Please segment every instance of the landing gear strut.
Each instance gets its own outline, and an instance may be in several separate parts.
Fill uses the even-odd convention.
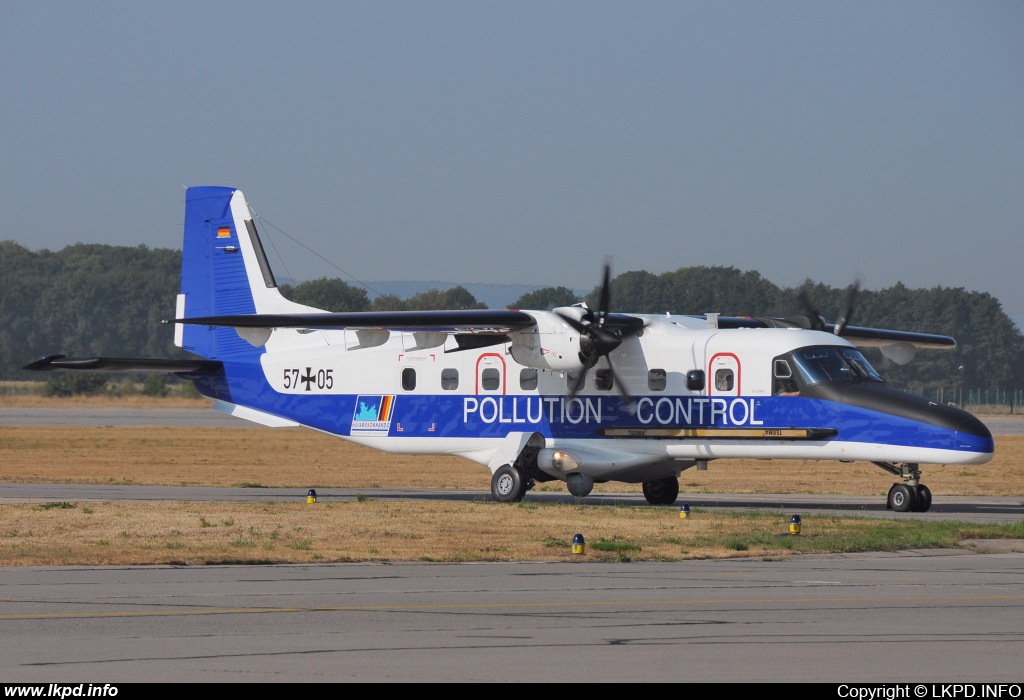
[[[647,501],[652,505],[672,505],[677,499],[679,492],[679,486],[677,477],[670,477],[660,480],[643,482],[642,486],[644,495]]]
[[[928,512],[932,503],[932,496],[929,488],[920,482],[920,472],[919,465],[915,463],[904,463],[898,464],[883,462],[873,462],[877,466],[890,473],[903,479],[907,483],[894,483],[888,492],[887,501],[887,508],[899,512]]]

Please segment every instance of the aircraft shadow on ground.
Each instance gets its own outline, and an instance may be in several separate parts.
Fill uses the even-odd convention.
[[[691,507],[776,511],[838,511],[852,515],[869,513],[875,514],[888,512],[884,501],[877,503],[853,503],[827,499],[809,501],[802,498],[788,499],[784,496],[773,500],[761,498],[722,498],[714,494],[701,495],[682,495],[673,507],[678,507],[685,503]],[[607,494],[578,498],[566,493],[529,492],[524,499],[525,503],[601,506],[647,506],[643,495]],[[365,493],[365,497],[384,500],[417,500],[461,502],[486,502],[492,500],[487,492],[417,491],[385,491]],[[1024,505],[991,504],[955,502],[946,504],[935,503],[929,511],[933,514],[956,515],[986,514],[1024,517]],[[321,491],[321,497],[346,499],[353,498],[349,494]]]

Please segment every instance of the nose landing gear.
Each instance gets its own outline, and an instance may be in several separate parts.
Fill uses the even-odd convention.
[[[887,508],[899,512],[908,512],[912,510],[917,503],[916,488],[900,483],[895,483],[891,487],[888,493],[887,500]]]
[[[932,502],[932,496],[929,488],[922,484],[918,484],[916,488],[917,494],[917,501],[914,508],[912,510],[915,512],[926,512],[930,509]]]
[[[875,465],[892,474],[903,478],[906,483],[894,483],[888,492],[887,501],[887,508],[899,512],[926,512],[930,509],[932,502],[932,496],[929,488],[920,482],[920,472],[919,465],[915,463],[908,463],[896,464],[884,462],[874,462]]]

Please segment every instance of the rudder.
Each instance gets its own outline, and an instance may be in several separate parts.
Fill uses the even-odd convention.
[[[181,282],[176,311],[177,318],[234,314],[255,314],[258,306],[257,299],[260,293],[280,296],[241,191],[226,187],[191,187],[186,193]],[[178,324],[175,342],[185,350],[212,359],[223,359],[227,356],[253,356],[255,349],[230,328],[212,329],[208,327]],[[257,275],[251,275],[248,267],[258,267]],[[253,276],[257,277],[262,290],[255,287]]]

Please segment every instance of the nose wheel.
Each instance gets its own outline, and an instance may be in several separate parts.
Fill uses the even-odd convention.
[[[929,488],[921,483],[916,486],[916,491],[917,501],[915,505],[912,509],[913,512],[926,512],[930,509],[932,502],[932,496]]]
[[[930,490],[926,485],[920,484],[913,486],[906,484],[893,484],[889,491],[887,499],[887,508],[899,512],[926,512],[930,509],[932,498]]]
[[[887,508],[897,512],[910,512],[916,504],[916,489],[905,484],[895,483],[891,487],[888,493],[887,500]]]
[[[887,508],[897,512],[927,512],[932,504],[932,495],[930,489],[920,482],[920,471],[917,464],[899,464],[875,462],[877,466],[896,476],[902,477],[907,483],[894,483],[889,490],[887,498]]]

